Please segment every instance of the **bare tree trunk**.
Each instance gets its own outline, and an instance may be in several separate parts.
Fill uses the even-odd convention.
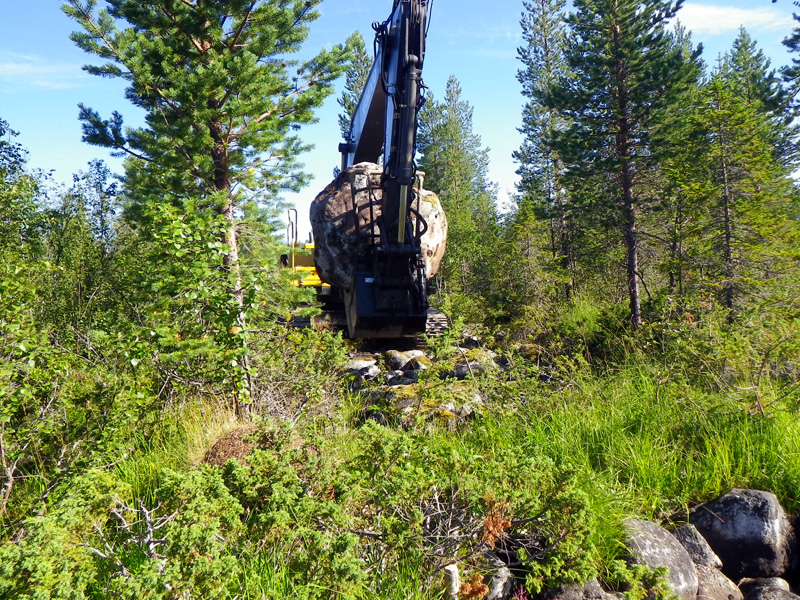
[[[630,321],[632,330],[636,332],[642,325],[639,284],[638,249],[638,237],[635,205],[633,195],[633,180],[630,162],[629,124],[625,118],[621,118],[618,123],[617,142],[617,157],[621,160],[620,177],[622,204],[624,212],[624,221],[623,226],[626,249],[626,273],[631,314]],[[621,105],[621,113],[625,114],[626,105],[623,101]]]
[[[618,59],[614,76],[616,80],[615,105],[618,116],[616,138],[616,157],[620,162],[620,182],[621,200],[624,217],[623,229],[627,253],[626,262],[626,272],[631,315],[630,320],[632,330],[637,331],[641,326],[641,307],[638,280],[638,236],[636,226],[636,214],[633,195],[633,175],[631,167],[632,155],[631,151],[630,128],[626,88],[630,75],[624,62]],[[615,47],[620,47],[620,26],[616,23],[613,34]]]

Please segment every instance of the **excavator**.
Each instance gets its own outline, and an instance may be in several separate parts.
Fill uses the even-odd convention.
[[[429,14],[433,0],[394,0],[391,14],[386,21],[375,23],[375,58],[352,119],[350,130],[338,148],[341,155],[341,175],[312,202],[311,219],[314,241],[314,262],[321,281],[318,290],[329,306],[338,302],[344,305],[348,332],[351,338],[379,338],[413,336],[425,332],[429,314],[428,281],[432,276],[431,257],[435,252],[425,245],[434,224],[423,208],[430,203],[422,187],[422,177],[416,170],[415,155],[418,118],[423,101],[422,71]],[[446,231],[443,211],[435,226]],[[443,239],[435,248],[440,260],[445,245]],[[334,199],[337,203],[335,211],[329,207]],[[333,254],[325,249],[337,245]]]

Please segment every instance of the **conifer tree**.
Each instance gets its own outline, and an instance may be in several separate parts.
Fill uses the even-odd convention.
[[[317,17],[316,8],[321,0],[282,2],[274,0],[224,0],[212,3],[160,0],[143,4],[134,0],[106,0],[107,8],[97,10],[97,0],[69,0],[62,9],[84,28],[70,36],[80,48],[108,62],[84,67],[90,74],[121,78],[129,83],[125,96],[145,113],[146,126],[126,131],[118,111],[105,121],[96,111],[80,105],[85,141],[128,155],[126,188],[133,199],[150,196],[203,198],[227,223],[224,236],[226,268],[235,270],[238,262],[237,207],[250,192],[272,201],[281,189],[295,187],[300,180],[296,157],[304,148],[294,132],[299,124],[314,121],[313,111],[332,91],[332,82],[340,73],[350,49],[340,46],[302,62],[291,59],[307,36],[309,23]],[[241,281],[236,281],[235,292],[241,302]]]
[[[666,27],[667,20],[676,14],[682,2],[673,3],[663,0],[575,0],[575,11],[568,19],[572,35],[566,58],[575,78],[562,80],[553,92],[552,101],[570,123],[570,128],[560,135],[559,149],[573,183],[601,173],[605,176],[607,188],[598,192],[621,227],[626,251],[625,262],[631,326],[636,331],[642,321],[639,283],[641,190],[639,186],[641,176],[657,158],[659,149],[652,142],[652,133],[664,119],[672,100],[693,76],[694,68],[673,41]]]
[[[742,26],[737,37],[734,41],[730,51],[724,55],[722,69],[724,77],[731,83],[735,92],[748,104],[760,103],[762,110],[774,113],[783,109],[786,95],[775,70],[770,68],[770,61],[749,34],[746,29]]]
[[[343,137],[347,136],[350,130],[351,122],[368,77],[372,64],[372,59],[368,53],[363,37],[357,30],[350,38],[352,49],[352,57],[345,75],[345,82],[343,91],[337,101],[342,110],[338,117],[339,127]]]
[[[774,158],[788,167],[798,160],[796,145],[797,128],[791,124],[792,119],[788,107],[788,92],[783,86],[775,70],[770,68],[770,61],[742,26],[731,50],[724,55],[719,73],[732,88],[733,92],[757,112],[765,116],[769,122],[770,142],[774,148]]]
[[[698,241],[710,256],[702,262],[705,273],[713,286],[720,290],[721,301],[732,320],[739,310],[745,297],[764,292],[763,286],[767,281],[786,275],[787,259],[795,260],[798,229],[795,217],[796,203],[788,170],[773,157],[769,119],[744,97],[739,94],[738,82],[727,81],[717,72],[703,90],[697,128],[704,133],[706,159],[708,163],[708,184],[702,188],[708,193],[707,217],[697,229],[705,242]]]
[[[217,238],[203,240],[197,250],[206,249],[205,261],[219,261],[227,285],[227,294],[209,291],[222,322],[203,326],[225,336],[226,347],[247,343],[238,333],[246,331],[246,294],[239,260],[242,205],[254,199],[265,205],[274,202],[282,189],[298,189],[304,179],[297,158],[305,148],[295,133],[301,124],[315,121],[314,111],[333,90],[332,83],[340,75],[349,56],[349,46],[338,45],[302,62],[293,58],[308,35],[308,26],[318,15],[316,9],[322,0],[219,0],[214,2],[107,0],[99,11],[96,0],[67,0],[62,9],[83,28],[70,36],[81,49],[106,61],[100,65],[88,65],[83,68],[93,75],[121,78],[129,84],[125,96],[145,113],[145,126],[126,130],[119,111],[106,120],[91,108],[79,105],[85,140],[127,156],[125,191],[131,205],[127,215],[142,222],[154,240],[186,257],[186,235]],[[161,276],[156,284],[172,298],[181,291],[163,288],[164,283],[199,285],[193,278],[213,267],[210,262]],[[241,371],[249,374],[246,352],[238,363]],[[220,281],[209,272],[207,281]],[[169,267],[169,256],[159,259]],[[253,389],[248,374],[247,389]]]
[[[488,181],[488,148],[484,148],[479,135],[473,132],[471,105],[463,99],[461,88],[455,76],[451,75],[447,82],[444,102],[439,102],[430,97],[421,111],[418,139],[419,165],[425,173],[425,187],[438,193],[448,220],[448,248],[442,267],[442,276],[451,289],[466,293],[489,295],[497,232],[497,217],[495,203],[496,188]]]
[[[518,57],[524,66],[516,74],[526,101],[523,110],[521,132],[524,136],[520,149],[512,154],[519,165],[517,172],[520,176],[518,187],[520,196],[514,221],[522,232],[526,229],[525,222],[532,218],[545,219],[549,224],[551,253],[561,268],[561,276],[565,278],[564,295],[569,300],[573,286],[570,274],[572,251],[571,246],[566,192],[561,181],[563,165],[554,143],[556,133],[565,127],[563,118],[555,107],[547,103],[547,91],[558,81],[568,76],[564,54],[566,43],[566,27],[564,21],[565,0],[534,0],[523,2],[524,11],[520,22],[524,44],[517,49]]]

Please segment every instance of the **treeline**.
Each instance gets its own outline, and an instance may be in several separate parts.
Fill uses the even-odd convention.
[[[428,186],[441,192],[451,223],[451,241],[444,278],[448,288],[484,298],[482,310],[504,322],[557,303],[578,299],[609,304],[626,303],[631,331],[676,312],[691,320],[719,310],[730,323],[747,321],[754,312],[766,310],[793,316],[798,255],[798,193],[792,177],[798,166],[795,94],[796,68],[782,68],[782,79],[743,27],[731,48],[711,68],[701,60],[701,47],[693,47],[690,33],[667,22],[680,18],[679,4],[626,2],[578,3],[568,15],[563,1],[524,2],[518,77],[526,101],[522,117],[523,146],[514,154],[520,178],[515,208],[501,216],[486,198],[494,195],[486,175],[487,157],[471,127],[471,110],[461,97],[456,80],[450,80],[445,100],[428,110],[421,135],[422,166],[428,173]]]

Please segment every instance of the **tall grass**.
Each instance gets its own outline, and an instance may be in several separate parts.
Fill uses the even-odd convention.
[[[150,501],[165,470],[187,470],[196,466],[202,461],[205,453],[217,438],[239,425],[232,411],[198,402],[184,405],[179,411],[173,412],[165,411],[162,416],[162,422],[151,431],[133,433],[130,441],[132,448],[128,456],[115,467],[119,479],[131,486],[134,497]]]
[[[796,414],[787,410],[778,410],[767,416],[752,414],[744,407],[724,397],[665,382],[664,375],[654,367],[639,363],[607,376],[585,378],[576,385],[556,393],[557,400],[545,393],[500,425],[519,443],[530,443],[540,447],[556,461],[567,461],[594,475],[610,493],[630,496],[634,511],[651,518],[668,516],[697,502],[710,499],[735,487],[754,487],[774,492],[789,510],[797,509],[800,485],[800,429]]]

